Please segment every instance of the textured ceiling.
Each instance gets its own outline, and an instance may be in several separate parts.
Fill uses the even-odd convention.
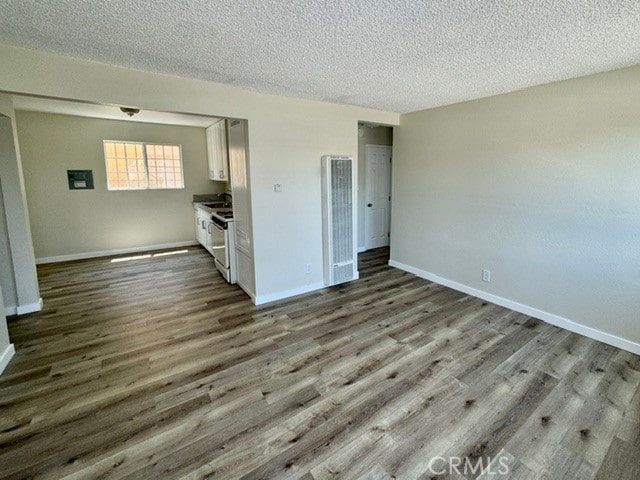
[[[398,112],[407,112],[492,95],[535,85],[640,63],[640,0],[287,0],[92,0],[0,0],[0,43],[23,46],[143,70],[211,80],[263,92],[330,101]]]

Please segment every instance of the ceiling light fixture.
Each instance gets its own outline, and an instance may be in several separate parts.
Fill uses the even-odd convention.
[[[120,107],[120,110],[124,113],[130,117],[140,112],[140,109],[136,108],[124,107]]]

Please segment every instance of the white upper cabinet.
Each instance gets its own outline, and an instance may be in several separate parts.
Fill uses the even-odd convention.
[[[229,168],[227,143],[226,124],[226,120],[221,120],[206,129],[207,149],[208,155],[209,179],[217,181],[229,181]]]

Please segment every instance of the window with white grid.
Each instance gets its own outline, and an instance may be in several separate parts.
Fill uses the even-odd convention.
[[[108,190],[183,189],[184,183],[183,169],[180,145],[169,145],[134,142],[108,141],[104,140],[104,149],[108,183]]]

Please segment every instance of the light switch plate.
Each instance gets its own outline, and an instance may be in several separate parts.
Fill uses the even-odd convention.
[[[282,185],[280,184],[274,184],[274,192],[281,192],[282,190]]]

